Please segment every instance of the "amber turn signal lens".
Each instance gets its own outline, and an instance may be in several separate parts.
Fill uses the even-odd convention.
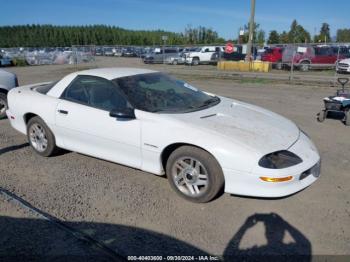
[[[290,181],[293,177],[294,176],[290,176],[286,177],[277,178],[265,177],[260,177],[260,179],[266,182],[281,182]]]

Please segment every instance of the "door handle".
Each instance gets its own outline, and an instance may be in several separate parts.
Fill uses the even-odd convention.
[[[59,113],[62,114],[68,115],[68,111],[64,110],[58,110]]]

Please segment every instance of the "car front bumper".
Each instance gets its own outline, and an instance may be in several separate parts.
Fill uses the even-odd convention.
[[[225,179],[225,192],[233,194],[256,197],[261,197],[272,198],[288,196],[300,191],[314,183],[320,177],[321,161],[318,151],[315,146],[307,136],[302,133],[296,143],[291,146],[288,150],[296,154],[302,158],[303,162],[295,166],[282,169],[270,169],[258,167],[254,168],[251,173],[244,173],[231,169],[223,168]],[[283,182],[267,182],[262,180],[261,177],[278,178],[284,178],[292,176],[291,180]]]
[[[346,66],[348,67],[344,66],[338,66],[337,68],[337,72],[346,72],[350,73],[350,65]]]

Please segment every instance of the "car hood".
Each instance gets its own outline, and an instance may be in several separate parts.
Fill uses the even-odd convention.
[[[228,140],[257,152],[265,154],[281,150],[288,149],[299,137],[299,128],[291,121],[279,115],[265,109],[235,100],[220,97],[221,101],[218,105],[204,110],[183,114],[177,114],[173,116],[179,120],[183,121],[188,125],[193,125],[200,128],[220,136],[224,136]]]
[[[340,59],[339,63],[345,63],[350,64],[350,58],[345,59],[341,60]]]

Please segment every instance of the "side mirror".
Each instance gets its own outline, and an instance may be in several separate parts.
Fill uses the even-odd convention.
[[[129,119],[129,120],[137,118],[135,116],[134,109],[130,108],[125,108],[123,109],[115,109],[109,112],[111,113],[109,113],[110,117],[111,117],[119,119]]]

